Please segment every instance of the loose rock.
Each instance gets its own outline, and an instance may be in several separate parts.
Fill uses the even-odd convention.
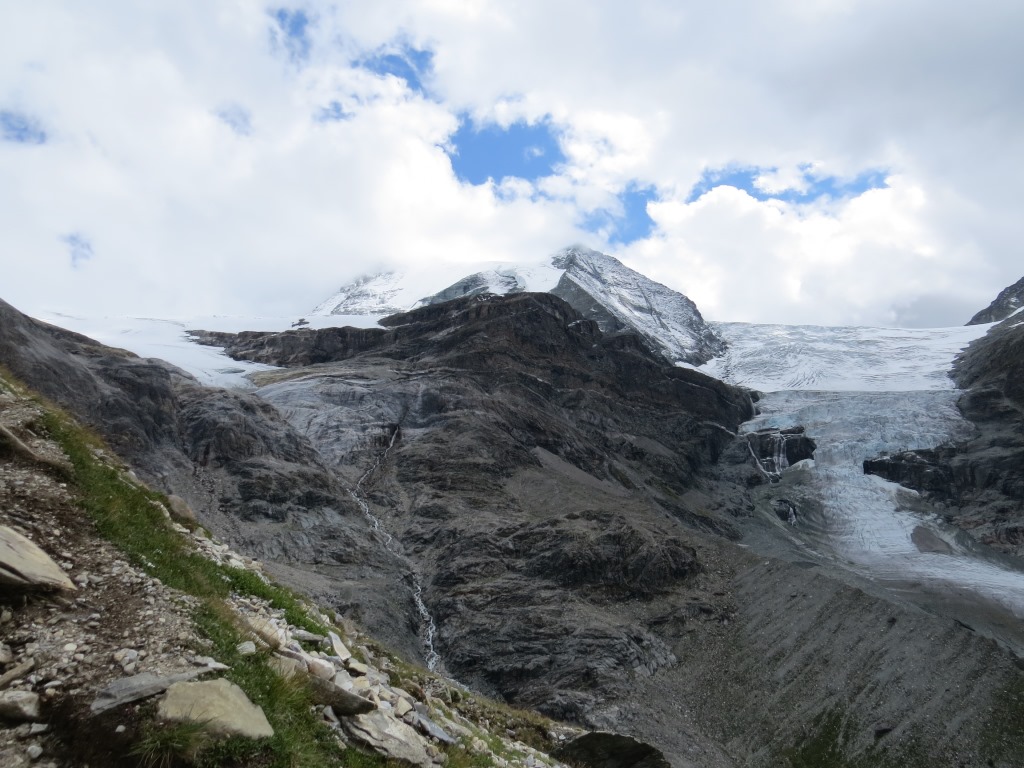
[[[224,679],[192,683],[183,682],[172,685],[158,705],[158,716],[167,721],[200,723],[211,732],[226,735],[238,735],[255,739],[273,736],[274,732],[261,708],[251,702],[238,686]]]

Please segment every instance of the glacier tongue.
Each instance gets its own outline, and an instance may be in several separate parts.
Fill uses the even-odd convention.
[[[1024,648],[1019,620],[1024,618],[1024,573],[1009,560],[987,550],[961,531],[945,523],[918,495],[863,471],[863,460],[883,454],[934,446],[967,438],[973,429],[955,407],[959,394],[948,375],[954,355],[971,341],[987,332],[988,326],[936,329],[905,329],[798,327],[728,323],[715,326],[729,343],[728,353],[700,369],[730,382],[767,392],[758,403],[759,415],[741,427],[743,433],[802,426],[817,445],[813,466],[783,472],[783,482],[765,496],[801,507],[792,526],[770,521],[781,537],[795,544],[802,556],[867,578],[899,597],[938,609],[1018,648]]]

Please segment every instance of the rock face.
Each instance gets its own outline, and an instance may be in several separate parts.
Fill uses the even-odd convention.
[[[400,649],[413,655],[419,644],[403,628],[416,623],[417,610],[404,584],[409,566],[379,548],[364,518],[338,479],[330,472],[308,438],[298,433],[269,403],[251,395],[203,387],[184,372],[159,360],[141,359],[125,351],[106,347],[88,338],[27,317],[0,300],[0,362],[29,386],[67,409],[96,430],[154,487],[181,496],[198,518],[246,554],[276,564],[278,578],[311,594],[344,601],[374,631],[394,639]],[[328,573],[328,578],[308,576],[315,565]]]
[[[1024,319],[1016,315],[995,326],[983,337],[972,343],[955,361],[953,375],[958,385],[966,390],[958,402],[959,411],[977,428],[976,436],[962,443],[865,460],[865,471],[929,494],[932,499],[944,503],[946,518],[983,542],[1011,554],[1024,555]]]
[[[386,453],[363,485],[374,512],[425,577],[423,594],[437,624],[437,644],[447,668],[464,681],[562,717],[581,718],[636,671],[647,675],[675,662],[670,649],[646,628],[622,620],[616,607],[628,601],[688,593],[702,568],[692,537],[693,530],[729,531],[729,523],[684,505],[679,500],[751,411],[748,395],[693,371],[669,366],[634,335],[608,335],[562,300],[547,294],[520,294],[504,297],[469,297],[389,317],[375,348],[354,355],[346,347],[336,361],[302,369],[302,376],[274,373],[257,392],[301,428],[327,459],[355,483],[374,455]],[[293,333],[241,336],[226,348],[235,356],[253,349],[263,360],[279,365],[303,358]],[[317,331],[302,332],[311,350],[322,348]]]
[[[972,325],[998,322],[1007,318],[1024,305],[1024,277],[1012,285],[1002,290],[994,301],[985,309],[977,313],[966,325]]]
[[[235,735],[254,739],[272,737],[274,732],[261,708],[253,704],[238,686],[224,679],[205,682],[181,682],[171,685],[163,699],[158,703],[158,716],[165,721],[197,723],[213,733],[230,736]]]
[[[780,430],[765,430],[747,434],[746,439],[751,453],[766,474],[774,479],[778,478],[784,470],[797,463],[814,457],[815,442],[804,434],[804,427],[796,427]]]

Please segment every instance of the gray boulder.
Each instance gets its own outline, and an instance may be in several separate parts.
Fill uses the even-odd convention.
[[[391,759],[405,761],[419,768],[432,768],[433,762],[426,749],[426,743],[410,726],[385,714],[380,709],[370,713],[342,719],[342,727],[350,737],[377,752]]]
[[[210,732],[221,735],[237,735],[254,739],[273,736],[274,732],[262,709],[251,702],[238,686],[224,679],[205,682],[183,682],[172,685],[158,705],[158,716],[165,721],[203,724]]]
[[[6,526],[0,526],[0,584],[23,588],[76,590],[75,586],[62,570],[46,553],[30,540],[16,531]]]

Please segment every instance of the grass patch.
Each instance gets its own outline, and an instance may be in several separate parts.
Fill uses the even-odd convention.
[[[209,737],[202,724],[182,723],[164,726],[151,722],[144,727],[137,743],[130,754],[137,759],[141,768],[171,768],[191,761],[208,741]]]

